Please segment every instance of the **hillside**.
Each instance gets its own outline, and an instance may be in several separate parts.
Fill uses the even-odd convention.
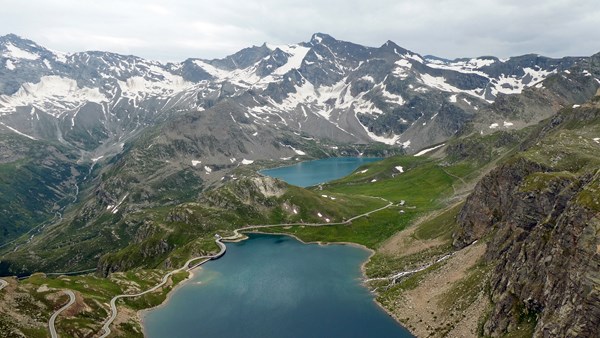
[[[159,203],[172,205],[193,200],[204,190],[218,185],[237,168],[255,162],[269,166],[281,161],[307,156],[313,158],[349,155],[415,153],[420,149],[461,135],[519,129],[548,117],[561,107],[581,103],[594,94],[599,85],[596,65],[599,56],[553,59],[531,54],[502,60],[490,57],[446,61],[420,55],[402,48],[390,41],[377,48],[362,46],[317,33],[309,41],[285,46],[264,45],[251,47],[219,60],[188,59],[180,63],[162,63],[106,52],[85,52],[65,54],[49,50],[31,41],[10,34],[0,38],[0,107],[0,132],[8,139],[20,140],[22,152],[33,153],[38,144],[48,143],[67,155],[72,174],[66,177],[64,169],[45,165],[43,158],[31,158],[32,165],[46,168],[41,189],[54,190],[52,195],[45,194],[35,217],[27,216],[18,224],[2,225],[1,245],[57,219],[56,210],[68,207],[61,226],[97,229],[102,210],[122,203],[121,212],[155,207]],[[16,200],[27,198],[28,192],[35,189],[34,180],[7,181],[7,191],[14,191]],[[31,175],[13,171],[12,151],[3,151],[6,171],[17,176]],[[77,260],[69,264],[71,268],[89,267],[86,261]],[[65,194],[71,194],[73,203],[61,206]],[[51,184],[62,184],[58,194]],[[185,191],[172,191],[178,186],[186,186]],[[20,245],[29,239],[23,236]]]
[[[107,304],[116,294],[145,290],[158,282],[163,275],[193,257],[218,252],[215,234],[227,236],[243,226],[276,224],[260,231],[292,234],[306,241],[353,242],[376,251],[365,267],[365,284],[375,292],[379,303],[417,336],[595,336],[600,325],[598,255],[600,135],[600,56],[554,59],[531,54],[503,60],[491,57],[450,60],[421,56],[389,42],[378,48],[356,45],[317,32],[306,42],[285,46],[253,46],[220,60],[192,59],[166,64],[105,52],[57,53],[14,35],[0,37],[0,202],[0,276],[32,276],[19,281],[11,277],[1,308],[0,335],[44,336],[48,316],[63,302],[58,289],[76,290],[77,303],[58,325],[59,332],[75,336],[94,335],[110,312]],[[336,156],[381,156],[382,161],[363,166],[345,178],[316,187],[300,188],[257,174],[260,169],[310,159]],[[186,273],[181,272],[155,293],[118,303],[122,315],[113,326],[122,336],[141,336],[136,310],[159,304]],[[84,271],[82,276],[54,276],[54,272]],[[324,224],[320,226],[287,225],[291,223]]]

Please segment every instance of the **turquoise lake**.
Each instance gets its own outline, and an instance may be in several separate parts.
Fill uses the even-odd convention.
[[[363,164],[381,160],[381,158],[345,157],[340,157],[336,158],[331,158],[302,162],[289,166],[263,170],[259,173],[273,177],[278,178],[290,184],[302,187],[307,187],[344,177],[352,172],[357,168]]]
[[[287,337],[413,337],[375,304],[372,295],[361,284],[360,265],[370,256],[367,251],[353,246],[304,244],[291,237],[285,236],[252,234],[248,240],[237,243],[227,243],[228,251],[222,258],[207,263],[194,271],[194,277],[172,293],[169,302],[144,314],[143,321],[145,333],[150,338],[185,337],[259,337],[264,338]]]

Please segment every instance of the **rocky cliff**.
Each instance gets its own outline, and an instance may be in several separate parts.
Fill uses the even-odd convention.
[[[592,103],[580,108],[564,110],[533,134],[525,149],[514,158],[492,171],[477,184],[458,216],[459,229],[454,235],[454,247],[461,248],[480,238],[489,241],[484,259],[494,267],[489,284],[492,309],[483,326],[484,336],[501,336],[523,325],[531,325],[536,337],[597,337],[600,333],[600,169],[600,146],[598,137],[600,114],[597,103]]]

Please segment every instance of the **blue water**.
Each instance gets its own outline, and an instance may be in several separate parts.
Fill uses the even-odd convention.
[[[304,162],[301,162],[294,165],[272,169],[261,170],[262,174],[280,179],[290,184],[302,187],[307,187],[341,178],[349,174],[363,164],[381,160],[381,158],[345,157],[331,158]]]
[[[263,338],[278,337],[413,337],[374,303],[372,296],[360,283],[361,274],[360,265],[368,258],[369,252],[352,246],[304,244],[291,237],[270,235],[250,235],[250,239],[237,243],[227,243],[227,254],[218,260],[208,262],[200,269],[195,270],[195,276],[172,294],[168,303],[146,313],[143,320],[146,335],[151,338],[185,337],[259,337]]]

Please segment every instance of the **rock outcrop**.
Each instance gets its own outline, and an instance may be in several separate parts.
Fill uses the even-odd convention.
[[[535,337],[596,337],[600,335],[600,206],[598,201],[600,190],[600,171],[596,165],[597,157],[588,153],[573,155],[565,152],[562,156],[572,155],[574,164],[569,170],[544,160],[536,161],[536,156],[519,155],[492,171],[478,183],[457,218],[459,229],[454,235],[454,247],[462,248],[476,240],[485,239],[488,243],[485,260],[494,267],[490,281],[490,294],[492,309],[483,326],[483,335],[495,337],[501,336],[524,325],[532,325]],[[546,128],[540,130],[539,135],[551,134],[550,128],[556,130],[579,118],[598,122],[598,110],[590,109],[579,114],[563,114],[551,120]],[[567,132],[560,130],[561,138]]]

